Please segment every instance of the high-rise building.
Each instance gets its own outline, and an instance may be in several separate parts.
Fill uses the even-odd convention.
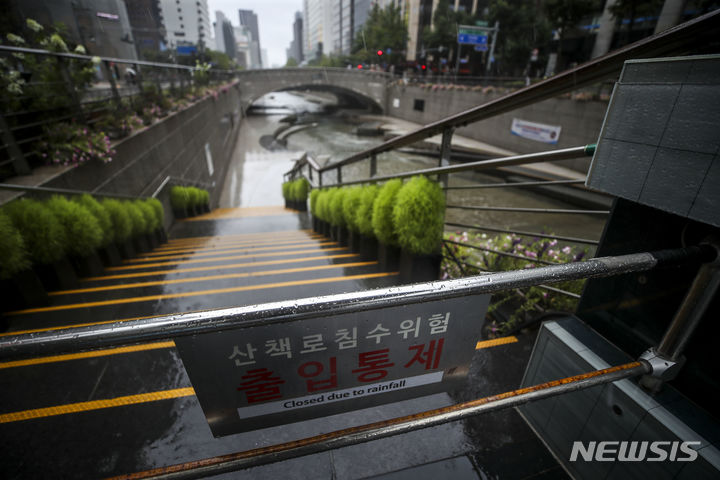
[[[235,58],[236,62],[240,68],[247,69],[252,68],[251,39],[251,34],[246,26],[241,26],[237,27],[233,27],[236,44],[236,54]]]
[[[250,10],[239,9],[239,15],[240,25],[247,27],[251,35],[251,51],[254,59],[252,68],[262,68],[261,49],[257,14]]]
[[[331,4],[330,0],[304,0],[303,18],[304,34],[305,40],[303,50],[304,58],[309,61],[315,59],[319,59],[323,53],[327,53],[331,44]]]
[[[160,9],[166,29],[168,43],[171,48],[194,46],[201,50],[212,45],[211,41],[210,18],[207,5],[207,0],[160,0]]]
[[[163,51],[166,47],[165,38],[166,34],[160,11],[159,0],[124,0],[127,10],[132,31],[132,35],[137,53],[139,58],[143,58],[148,55],[152,56],[151,52],[156,52]]]
[[[226,53],[231,59],[235,59],[237,50],[234,29],[231,23],[223,13],[219,11],[216,11],[216,22],[214,23],[215,39],[216,49],[221,52]]]
[[[303,41],[304,37],[303,30],[303,14],[299,11],[295,13],[295,19],[293,25],[293,39],[291,42],[290,46],[287,50],[288,61],[292,57],[298,63],[303,62]]]

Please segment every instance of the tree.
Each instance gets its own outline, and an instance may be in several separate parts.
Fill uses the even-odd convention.
[[[550,23],[558,32],[558,49],[557,64],[560,65],[560,60],[562,49],[562,42],[569,30],[577,25],[584,18],[598,11],[602,6],[598,0],[546,0],[544,5],[547,16]]]
[[[539,48],[547,44],[550,39],[550,26],[538,6],[538,2],[530,2],[526,0],[492,0],[489,6],[489,21],[492,25],[497,21],[500,27],[494,56],[497,60],[497,71],[505,75],[516,76],[521,74],[527,66],[533,48]]]
[[[366,21],[356,35],[352,51],[357,60],[378,63],[378,51],[382,50],[383,54],[381,59],[383,63],[395,63],[403,61],[408,35],[407,26],[401,15],[400,8],[393,5],[389,5],[382,9],[375,3]]]
[[[209,57],[209,61],[216,69],[223,70],[232,70],[237,68],[236,64],[232,60],[226,53],[218,51],[212,50],[206,50],[205,53]]]
[[[285,67],[297,67],[298,65],[298,64],[297,60],[293,57],[289,57],[287,60]]]

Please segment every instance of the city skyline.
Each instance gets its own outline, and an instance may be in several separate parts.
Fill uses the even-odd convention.
[[[233,25],[239,25],[238,11],[242,9],[247,10],[253,10],[258,17],[260,36],[260,43],[263,49],[267,49],[269,64],[265,67],[284,66],[286,62],[286,49],[293,37],[293,25],[295,12],[302,9],[302,0],[284,0],[252,1],[240,2],[233,0],[207,0],[210,12],[220,11],[230,20]]]

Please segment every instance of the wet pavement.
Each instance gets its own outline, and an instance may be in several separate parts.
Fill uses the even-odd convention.
[[[422,411],[508,390],[518,385],[532,346],[532,335],[525,335],[507,344],[478,349],[472,361],[469,385],[464,389],[289,425],[218,438],[213,438],[172,340],[53,357],[0,363],[0,474],[0,478],[99,478],[139,471],[297,439],[333,430]],[[386,286],[398,283],[393,272],[380,272],[376,265],[311,232],[307,214],[275,209],[217,210],[203,218],[179,222],[170,231],[170,242],[96,278],[81,281],[82,292],[55,292],[50,310],[10,314],[10,332],[281,300]],[[514,410],[485,418],[459,422],[226,475],[217,478],[365,478],[395,472],[387,478],[435,478],[438,471],[458,472],[459,478],[547,478],[564,474]],[[303,284],[308,279],[322,283]]]

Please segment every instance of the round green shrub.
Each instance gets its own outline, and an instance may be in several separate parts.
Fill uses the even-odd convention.
[[[210,200],[210,196],[209,191],[204,189],[200,189],[200,205],[208,205],[209,207]]]
[[[335,192],[339,189],[335,188],[330,189],[322,190],[321,195],[318,200],[318,215],[320,219],[326,222],[331,223],[330,209],[330,205]]]
[[[306,201],[310,190],[310,185],[308,180],[302,177],[292,183],[291,191],[293,196],[293,200],[298,201]]]
[[[154,198],[149,198],[144,201],[154,210],[154,211],[158,224],[158,228],[164,227],[164,208],[162,204],[158,199]]]
[[[189,206],[199,206],[203,204],[203,195],[201,190],[195,187],[187,187],[188,194],[189,198]]]
[[[356,221],[356,214],[360,205],[362,192],[362,186],[354,186],[349,188],[344,196],[342,205],[343,213],[348,229],[354,232],[359,232],[359,227]]]
[[[292,200],[294,199],[290,196],[292,195],[291,189],[292,191],[292,182],[287,181],[289,182],[284,182],[282,185],[282,194],[284,199],[287,200]]]
[[[14,227],[10,218],[2,212],[0,212],[0,250],[2,252],[2,260],[0,263],[0,279],[6,279],[11,277],[17,273],[30,267],[30,262],[24,240],[18,229]]]
[[[88,194],[82,194],[84,195],[72,197],[72,201],[78,203],[88,210],[95,217],[99,224],[103,235],[101,246],[111,243],[114,239],[114,232],[109,213],[107,211],[95,198]]]
[[[373,226],[372,225],[373,207],[380,188],[375,185],[368,185],[363,187],[362,186],[359,205],[355,214],[355,221],[359,233],[365,236],[374,236]]]
[[[445,203],[443,193],[439,184],[430,180],[423,176],[412,177],[398,192],[393,209],[393,222],[400,246],[414,254],[425,255],[436,253],[441,245],[443,230]]]
[[[329,209],[330,223],[334,226],[345,227],[346,223],[343,210],[343,206],[344,198],[347,192],[347,188],[339,188],[332,194],[329,205]]]
[[[130,219],[131,225],[131,235],[134,236],[141,235],[145,233],[147,229],[147,224],[145,218],[141,209],[131,201],[124,201],[123,206],[127,212]]]
[[[109,214],[112,225],[114,240],[117,242],[121,242],[127,240],[132,234],[132,222],[128,213],[123,204],[118,200],[106,198],[102,200],[101,204]]]
[[[25,242],[32,263],[45,264],[52,263],[60,259],[66,254],[68,241],[65,230],[53,213],[44,205],[34,200],[26,199],[20,199],[9,204],[5,207],[5,211],[11,219],[14,225],[20,232]]]
[[[159,222],[156,216],[155,211],[150,205],[143,200],[138,199],[133,202],[141,211],[145,220],[146,227],[144,233],[149,233],[155,231],[159,226]]]
[[[321,218],[317,216],[317,203],[321,190],[317,189],[312,189],[314,190],[311,190],[309,195],[310,199],[310,211],[313,217]]]
[[[170,202],[173,209],[177,210],[181,210],[187,208],[191,205],[190,200],[190,196],[187,188],[180,186],[173,186],[170,191]]]
[[[393,209],[395,202],[395,198],[402,185],[402,180],[398,179],[394,179],[387,182],[380,188],[373,206],[372,225],[375,236],[381,243],[395,246],[399,245],[396,233],[393,226]]]
[[[87,256],[102,245],[103,239],[103,233],[99,223],[95,216],[87,209],[79,203],[69,201],[66,197],[54,195],[45,203],[59,221],[65,230],[68,241],[68,253],[78,256]]]

